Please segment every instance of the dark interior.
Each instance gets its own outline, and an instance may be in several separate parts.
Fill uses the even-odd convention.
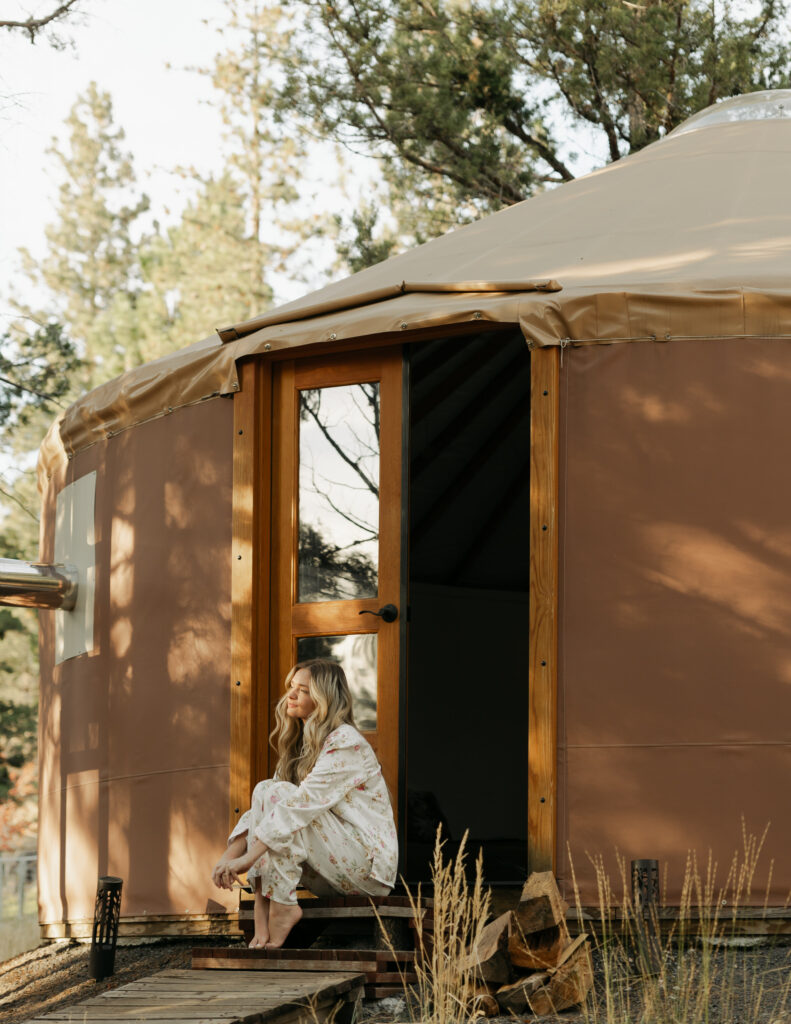
[[[526,871],[529,584],[530,355],[520,331],[492,332],[407,346],[409,382],[408,455],[408,633],[405,759],[406,788],[403,871],[408,882],[428,881],[435,834],[439,824],[452,856],[467,829],[470,867],[482,845],[485,879],[490,883],[521,883]]]

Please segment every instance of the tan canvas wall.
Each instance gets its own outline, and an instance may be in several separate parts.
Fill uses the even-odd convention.
[[[96,645],[93,652],[53,666],[53,612],[42,612],[41,779],[39,858],[41,922],[47,923],[92,917],[98,875],[115,873],[124,879],[122,915],[206,913],[233,904],[209,884],[209,872],[225,840],[229,776],[230,568],[232,402],[216,400],[143,425],[93,447],[57,469],[47,482],[42,557],[52,556],[55,494],[64,484],[96,469]]]
[[[567,841],[587,900],[593,897],[592,873],[586,854],[605,854],[609,868],[615,870],[614,848],[625,858],[655,857],[669,867],[669,896],[677,899],[686,851],[695,850],[704,863],[711,848],[723,879],[735,851],[742,848],[742,817],[749,833],[759,833],[770,823],[752,903],[761,903],[770,860],[775,859],[770,903],[783,904],[791,888],[791,823],[788,812],[791,771],[791,371],[791,342],[774,340],[720,341],[581,348],[564,352],[562,415],[564,428],[560,615],[560,760],[562,805],[558,847],[562,875],[568,879]]]

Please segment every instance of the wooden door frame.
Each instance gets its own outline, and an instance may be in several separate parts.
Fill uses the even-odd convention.
[[[254,754],[267,742],[269,682],[270,555],[272,359],[258,357],[240,363],[240,390],[234,396],[230,722],[230,785],[229,823],[233,829],[257,781],[258,759]],[[557,693],[558,619],[559,349],[535,347],[531,352],[531,407],[530,560],[528,771],[528,870],[555,870],[557,853]],[[482,330],[479,324],[410,333],[409,342]],[[279,353],[280,359],[331,353],[331,346]],[[393,344],[396,336],[386,335],[374,340],[373,345]],[[364,347],[345,343],[344,351]],[[512,324],[486,326],[513,329]]]
[[[231,626],[229,832],[236,824],[239,817],[248,807],[252,790],[257,781],[258,753],[268,733],[268,686],[256,685],[263,678],[268,679],[269,651],[271,516],[271,433],[272,365],[269,360],[253,359],[241,362],[239,368],[240,390],[234,397],[232,528],[232,603]]]
[[[528,790],[528,872],[557,870],[557,715],[558,597],[559,575],[558,559],[559,427],[559,348],[533,348],[531,355],[531,428],[529,638]]]

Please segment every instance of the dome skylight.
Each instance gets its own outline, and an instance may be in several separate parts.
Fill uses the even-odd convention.
[[[755,92],[726,99],[704,109],[693,115],[669,133],[667,137],[677,136],[688,132],[718,124],[723,124],[735,122],[791,118],[791,89],[778,89]]]

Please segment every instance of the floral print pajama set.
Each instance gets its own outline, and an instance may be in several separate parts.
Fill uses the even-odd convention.
[[[282,904],[297,904],[296,889],[301,884],[316,895],[346,894],[385,895],[395,883],[398,856],[397,837],[388,793],[377,758],[367,740],[352,726],[345,723],[328,736],[312,770],[299,785],[275,779],[262,781],[254,788],[250,809],[244,813],[229,837],[229,842],[246,832],[248,847],[256,837],[269,848],[246,874],[249,885],[260,879],[262,895]]]

